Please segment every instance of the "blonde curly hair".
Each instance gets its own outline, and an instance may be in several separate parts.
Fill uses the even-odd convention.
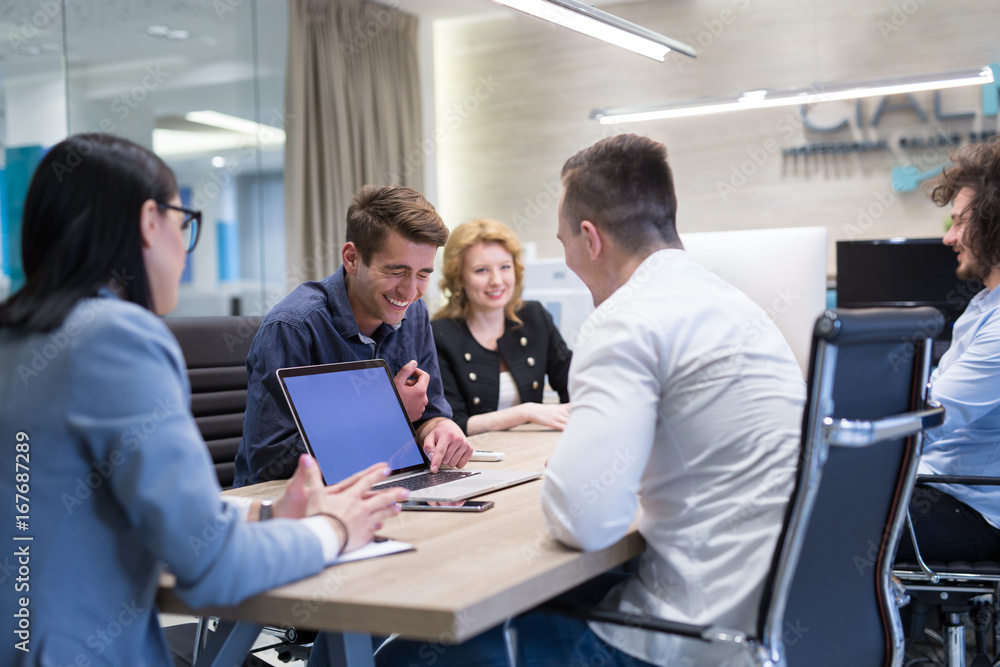
[[[486,218],[479,218],[465,223],[452,230],[444,250],[443,263],[443,277],[438,284],[446,301],[444,306],[435,312],[432,319],[450,318],[463,319],[468,316],[468,301],[461,284],[461,276],[465,255],[468,249],[479,243],[500,243],[513,257],[515,280],[513,295],[505,307],[505,317],[521,325],[521,321],[516,314],[522,304],[521,296],[524,266],[521,260],[522,245],[517,236],[509,227],[498,221]]]

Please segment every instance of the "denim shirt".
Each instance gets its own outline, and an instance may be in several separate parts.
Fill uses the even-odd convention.
[[[417,359],[418,367],[430,375],[425,411],[414,427],[436,417],[452,418],[452,412],[445,399],[427,308],[421,299],[410,305],[402,322],[396,327],[382,322],[370,338],[360,333],[346,291],[344,269],[342,265],[335,273],[318,282],[306,282],[294,290],[268,313],[252,342],[247,361],[248,389],[242,440],[237,454],[234,486],[238,487],[265,481],[289,478],[305,448],[275,374],[278,368],[382,358],[394,376],[409,360]]]

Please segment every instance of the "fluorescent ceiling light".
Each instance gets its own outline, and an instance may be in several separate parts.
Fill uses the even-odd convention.
[[[275,128],[262,125],[253,121],[215,111],[207,110],[186,113],[184,118],[189,121],[241,133],[255,136],[265,128],[271,131],[280,131]]]
[[[244,135],[227,132],[191,132],[158,128],[153,130],[153,152],[162,157],[172,157],[188,155],[199,155],[224,151],[242,149],[255,144]]]
[[[286,135],[282,129],[214,111],[205,111],[188,112],[184,117],[187,121],[217,128],[217,131],[188,131],[173,129],[154,129],[153,134],[154,152],[162,156],[171,156],[208,153],[259,146],[263,147],[280,146],[285,143]]]
[[[610,43],[662,62],[669,51],[674,50],[694,58],[698,55],[693,47],[574,0],[492,0],[520,12]]]
[[[190,32],[182,29],[172,29],[163,25],[151,25],[146,28],[146,33],[151,36],[164,38],[174,40],[185,40],[190,38]]]
[[[688,117],[751,109],[799,105],[831,101],[987,84],[995,82],[994,71],[990,66],[938,73],[892,78],[850,83],[831,83],[815,84],[807,88],[795,88],[776,90],[756,90],[732,96],[700,99],[685,103],[636,105],[598,109],[591,112],[591,118],[597,119],[603,124],[609,124]]]

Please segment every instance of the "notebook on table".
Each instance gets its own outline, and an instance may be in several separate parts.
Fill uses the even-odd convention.
[[[541,477],[542,472],[505,470],[493,471],[442,470],[432,474],[428,458],[419,444],[387,366],[382,359],[278,369],[276,373],[298,429],[308,451],[316,460],[326,483],[335,483],[377,462],[387,461],[391,469],[389,478],[375,487],[404,486],[411,489],[410,500],[453,501],[462,500]]]

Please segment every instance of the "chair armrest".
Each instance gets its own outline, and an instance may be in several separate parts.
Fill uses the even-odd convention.
[[[928,409],[887,417],[876,420],[854,420],[825,418],[823,422],[823,437],[829,444],[840,446],[865,446],[887,440],[905,437],[942,424],[944,420],[944,408],[936,404],[928,402]]]
[[[916,478],[916,484],[954,484],[984,486],[1000,486],[1000,477],[965,476],[955,475],[946,475],[932,474],[930,475],[918,475]]]
[[[678,635],[696,639],[707,642],[718,642],[734,644],[745,644],[747,639],[745,634],[738,631],[706,625],[698,625],[671,621],[643,615],[625,613],[616,610],[557,602],[549,602],[537,608],[537,611],[550,614],[567,616],[581,620],[615,624],[640,629]]]

